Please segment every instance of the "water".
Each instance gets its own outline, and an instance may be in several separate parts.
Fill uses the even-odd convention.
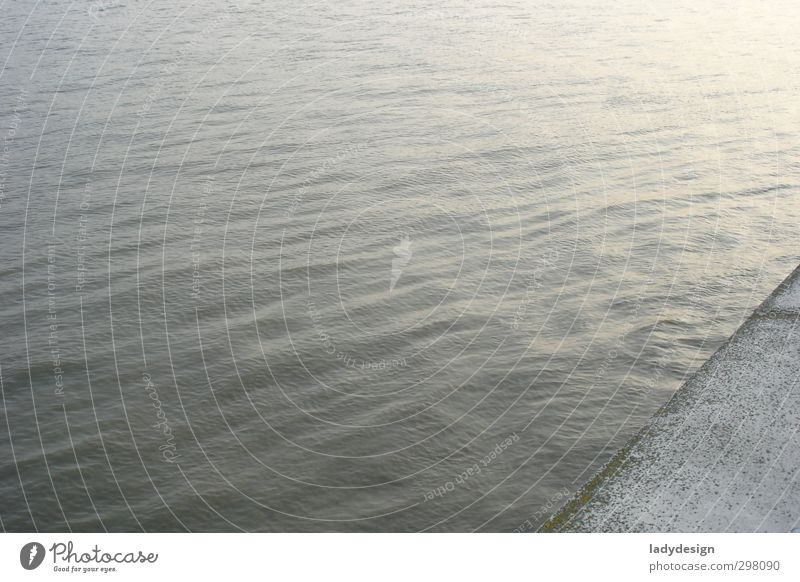
[[[623,444],[798,262],[798,10],[790,1],[738,6],[723,2],[469,2],[182,2],[3,2],[0,35],[3,152],[0,181],[0,370],[2,378],[0,517],[5,530],[505,531],[534,528]]]

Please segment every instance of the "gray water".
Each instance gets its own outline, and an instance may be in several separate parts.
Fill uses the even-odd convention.
[[[0,138],[0,376],[2,380],[0,515],[3,530],[505,531],[534,529],[620,447],[797,264],[798,187],[798,10],[793,2],[637,2],[444,1],[200,2],[5,0],[0,5]]]

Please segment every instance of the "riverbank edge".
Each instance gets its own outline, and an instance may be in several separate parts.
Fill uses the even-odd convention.
[[[641,430],[635,435],[604,465],[557,511],[539,528],[538,533],[575,532],[592,532],[591,528],[585,528],[581,521],[581,515],[594,505],[609,505],[609,500],[599,501],[596,495],[605,485],[617,479],[625,480],[624,471],[629,466],[644,462],[642,457],[632,455],[633,451],[647,445],[649,436],[655,429],[659,418],[681,410],[683,404],[693,399],[692,389],[697,385],[696,379],[708,373],[709,369],[718,364],[722,355],[726,353],[728,347],[747,330],[765,319],[792,318],[797,320],[800,315],[797,307],[786,309],[781,306],[780,299],[787,295],[793,286],[800,288],[800,266],[797,266],[695,373],[680,386],[668,401],[655,412]]]

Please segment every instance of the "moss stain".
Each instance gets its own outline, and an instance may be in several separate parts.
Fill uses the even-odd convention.
[[[629,456],[631,451],[641,438],[641,433],[633,437],[626,446],[619,450],[605,466],[566,504],[555,514],[546,521],[538,531],[542,533],[552,533],[561,531],[573,517],[592,500],[597,491],[605,481],[616,474],[630,462]]]

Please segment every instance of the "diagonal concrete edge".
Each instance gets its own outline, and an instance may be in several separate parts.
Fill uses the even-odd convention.
[[[727,341],[673,396],[615,456],[540,528],[541,532],[682,532],[763,531],[786,532],[800,525],[800,332],[800,270],[799,266],[755,311]]]

